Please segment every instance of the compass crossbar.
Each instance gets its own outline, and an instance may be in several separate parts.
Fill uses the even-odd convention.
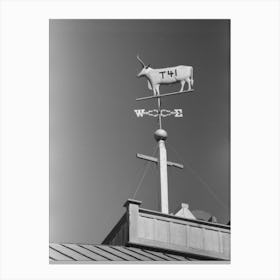
[[[146,100],[149,99],[160,98],[169,96],[182,94],[187,93],[193,92],[193,88],[192,90],[177,92],[167,93],[154,96],[150,96],[146,97],[137,98],[136,101]]]
[[[150,156],[145,155],[137,153],[136,155],[138,158],[150,161],[157,163],[158,163],[158,158],[157,158]],[[167,161],[167,165],[170,166],[176,167],[182,169],[185,167],[181,164],[173,162]]]

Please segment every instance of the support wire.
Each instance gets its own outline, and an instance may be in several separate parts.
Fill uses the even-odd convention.
[[[141,178],[134,193],[132,198],[135,199],[136,195],[140,188],[147,173],[150,167],[152,162],[151,161],[147,161],[145,167]],[[153,152],[152,157],[154,156],[158,148],[157,144]]]
[[[170,148],[174,151],[179,160],[181,160],[188,168],[192,173],[209,192],[215,200],[219,203],[222,208],[228,212],[228,207],[220,200],[216,194],[212,189],[208,183],[194,170],[186,160],[182,160],[182,159],[177,152],[173,146],[169,144]]]

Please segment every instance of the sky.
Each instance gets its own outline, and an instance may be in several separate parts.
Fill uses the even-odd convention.
[[[156,109],[156,101],[136,101],[135,98],[152,95],[145,79],[136,77],[142,67],[135,57],[138,53],[144,62],[154,68],[159,68],[180,65],[192,65],[194,70],[194,93],[162,99],[162,109],[183,109],[183,118],[163,117],[163,127],[168,133],[166,144],[168,160],[184,164],[184,170],[168,167],[169,207],[172,214],[180,209],[181,203],[188,203],[191,210],[202,210],[217,217],[219,223],[227,223],[230,219],[230,20],[50,20],[49,42],[50,94],[50,200],[49,204],[50,222],[50,242],[90,243],[95,244],[101,243],[126,210],[123,205],[127,199],[132,198],[142,201],[141,207],[160,211],[160,196],[159,173],[157,165],[151,163],[148,168],[146,161],[136,158],[136,153],[152,155],[157,143],[153,135],[158,126],[156,118],[150,117],[137,118],[134,109]],[[179,91],[180,84],[170,86],[164,85],[160,87],[161,93]],[[145,169],[147,173],[137,190]]]

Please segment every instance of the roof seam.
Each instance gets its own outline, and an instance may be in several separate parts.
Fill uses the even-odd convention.
[[[156,259],[149,256],[148,257],[149,253],[148,252],[147,253],[146,251],[147,255],[142,253],[141,251],[141,253],[137,251],[138,252],[136,252],[130,248],[129,247],[125,248],[130,251],[143,256],[148,258],[153,261],[158,261]],[[140,251],[142,250],[140,249],[139,249]]]
[[[124,252],[120,250],[113,246],[110,246],[111,248],[117,251],[127,255],[131,257],[136,259],[137,260],[142,261],[142,260],[130,254]]]
[[[75,261],[78,261],[76,259],[62,252],[61,252],[58,250],[54,248],[49,245],[50,248],[63,255]]]
[[[182,259],[178,258],[177,257],[167,253],[163,253],[164,255],[178,261],[182,261]],[[182,257],[185,258],[187,261],[186,257]]]
[[[125,261],[128,261],[126,259],[115,254],[111,252],[99,247],[100,246],[95,245],[94,247],[95,247],[107,253],[114,255],[116,257],[120,258]]]
[[[68,245],[60,244],[66,248],[71,250],[87,258],[91,260],[96,261],[96,260],[78,251],[72,248],[67,246]]]
[[[80,247],[85,249],[91,252],[92,253],[96,254],[108,260],[109,261],[111,261],[111,259],[101,254],[86,247],[83,246],[85,245],[79,244],[77,245],[80,246]]]
[[[143,251],[153,255],[154,256],[158,257],[166,261],[170,261],[170,260],[162,257],[155,254],[152,254],[154,253],[150,251],[148,252],[144,249],[142,249]]]

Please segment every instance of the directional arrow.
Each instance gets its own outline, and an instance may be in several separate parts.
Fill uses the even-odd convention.
[[[146,100],[149,99],[160,98],[169,96],[182,94],[187,93],[193,92],[194,91],[192,88],[191,90],[178,92],[174,92],[170,93],[162,94],[154,96],[150,96],[146,97],[137,98],[136,101]]]

